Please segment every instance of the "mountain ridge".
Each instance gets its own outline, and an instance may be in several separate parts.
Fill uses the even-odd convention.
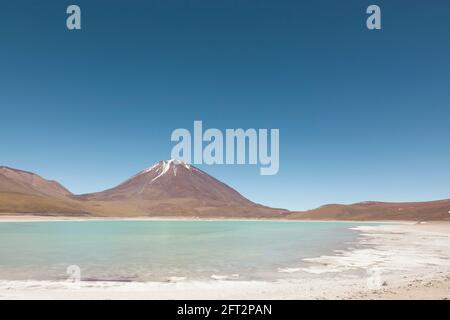
[[[242,196],[239,192],[201,170],[191,165],[178,160],[172,160],[161,161],[146,169],[141,171],[117,186],[100,192],[79,195],[75,195],[55,182],[43,178],[33,173],[9,168],[9,176],[19,177],[23,174],[33,178],[27,180],[33,187],[33,180],[45,182],[47,190],[51,185],[60,192],[43,192],[30,187],[15,188],[16,183],[4,175],[0,175],[0,186],[5,185],[0,191],[0,212],[20,212],[21,208],[26,208],[24,213],[46,213],[59,210],[62,216],[66,211],[67,206],[71,214],[75,210],[85,215],[123,217],[156,216],[221,217],[276,218],[288,212],[284,209],[275,209],[255,203]],[[35,211],[31,202],[36,202]],[[48,205],[43,210],[43,203]],[[16,198],[15,202],[9,199]]]
[[[72,195],[72,193],[58,182],[53,180],[47,180],[32,172],[13,168],[6,166],[0,166],[0,191],[9,192],[14,192],[28,194],[37,194],[49,196],[62,197]]]
[[[89,194],[75,195],[56,181],[44,179],[35,173],[0,165],[0,213],[7,213],[66,216],[123,217],[189,217],[226,218],[259,218],[303,220],[329,220],[360,221],[405,220],[419,221],[426,220],[450,220],[450,199],[416,202],[395,202],[367,201],[351,204],[327,204],[312,210],[302,211],[290,211],[283,209],[271,208],[251,201],[229,186],[196,167],[178,160],[161,160],[150,167],[139,172],[118,185],[106,190]]]
[[[367,201],[351,204],[327,204],[314,209],[303,211],[297,211],[289,213],[289,218],[293,219],[308,220],[333,220],[356,221],[399,220],[427,221],[425,220],[450,220],[450,199],[443,200],[408,202],[393,202]]]

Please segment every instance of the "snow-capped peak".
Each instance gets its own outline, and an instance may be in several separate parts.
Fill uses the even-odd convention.
[[[172,159],[168,160],[162,161],[164,165],[171,166],[169,165],[182,166],[186,168],[186,169],[190,169],[191,167],[190,165],[183,161],[178,159]]]
[[[168,160],[165,160],[161,161],[146,169],[141,172],[140,174],[144,174],[152,172],[154,172],[158,175],[156,177],[152,179],[152,182],[156,180],[165,174],[172,168],[173,172],[176,177],[177,173],[177,169],[180,167],[184,167],[185,169],[192,170],[193,168],[191,165],[181,160],[177,159],[172,159]]]
[[[166,160],[160,161],[152,166],[142,171],[141,173],[146,173],[155,170],[159,168],[162,168],[163,171],[167,171],[170,167],[171,165],[178,166],[182,166],[186,168],[187,169],[191,169],[191,165],[190,165],[185,162],[181,160],[175,159],[169,159],[171,160]]]

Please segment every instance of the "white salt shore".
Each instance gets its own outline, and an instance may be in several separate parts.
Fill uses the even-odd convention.
[[[289,279],[274,282],[254,281],[240,281],[238,275],[213,275],[210,281],[193,281],[183,278],[172,279],[167,282],[150,282],[146,283],[126,282],[83,282],[77,283],[41,281],[0,281],[0,299],[404,299],[450,299],[450,222],[438,222],[422,224],[395,224],[357,227],[362,233],[358,242],[354,247],[344,251],[338,251],[333,255],[307,258],[308,267],[289,266],[278,270],[280,275],[289,274]]]

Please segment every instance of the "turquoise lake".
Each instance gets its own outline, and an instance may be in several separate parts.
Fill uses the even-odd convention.
[[[186,277],[190,280],[209,280],[213,275],[237,277],[241,280],[274,280],[292,275],[278,272],[280,268],[297,268],[307,265],[301,259],[328,254],[333,254],[334,250],[345,249],[354,244],[359,232],[348,229],[362,223],[250,221],[70,221],[58,222],[0,222],[0,280],[67,280],[67,266],[76,265],[80,267],[82,280],[144,281],[165,281],[171,277]]]

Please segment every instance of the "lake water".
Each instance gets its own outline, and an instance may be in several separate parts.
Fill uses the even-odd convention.
[[[243,221],[66,221],[62,222],[0,222],[0,280],[67,280],[67,266],[76,265],[80,267],[82,280],[147,281],[165,281],[171,277],[186,277],[190,280],[211,279],[211,276],[226,276],[243,280],[274,280],[291,276],[287,273],[280,273],[279,269],[307,266],[301,259],[328,254],[333,254],[334,250],[347,248],[355,242],[359,232],[349,229],[362,223]]]

